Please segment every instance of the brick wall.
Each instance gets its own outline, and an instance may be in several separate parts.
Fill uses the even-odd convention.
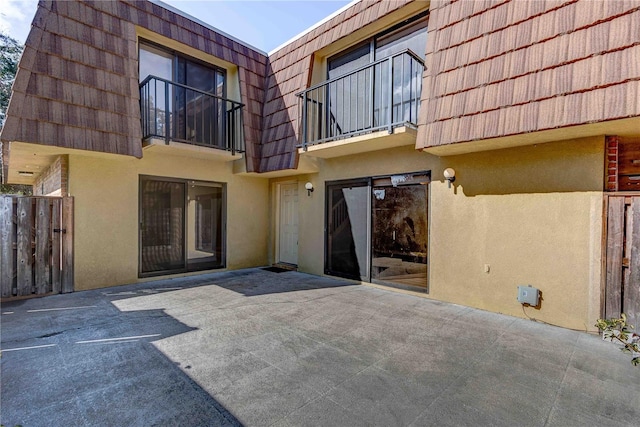
[[[619,136],[606,136],[606,143],[607,166],[606,188],[607,191],[618,191],[618,170]]]
[[[68,156],[64,155],[65,156],[60,156],[37,178],[33,188],[33,194],[39,196],[66,196],[68,193]]]

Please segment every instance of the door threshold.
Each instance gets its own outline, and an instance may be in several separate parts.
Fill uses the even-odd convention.
[[[378,279],[374,279],[369,283],[376,285],[380,287],[397,289],[419,293],[428,294],[428,286],[418,286],[391,282]]]
[[[281,263],[273,263],[272,266],[273,267],[284,269],[291,271],[297,271],[298,267],[297,265],[293,264],[284,263],[280,262]]]

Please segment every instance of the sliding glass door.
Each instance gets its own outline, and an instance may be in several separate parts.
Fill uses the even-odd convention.
[[[188,184],[187,232],[188,242],[188,268],[190,271],[224,267],[224,188],[222,184],[191,181]]]
[[[142,105],[145,109],[144,134],[170,138],[195,144],[227,148],[226,131],[227,122],[226,81],[226,71],[213,65],[166,50],[149,42],[141,42],[139,46],[139,82],[144,82],[147,78],[151,78],[142,91]]]
[[[184,87],[176,87],[177,106],[176,111],[176,138],[205,145],[214,145],[225,149],[224,129],[225,121],[223,115],[225,111],[225,104],[223,100],[225,96],[225,76],[223,71],[180,57],[177,62],[177,81],[196,90],[188,89]],[[203,92],[220,97],[203,96]]]
[[[368,245],[370,224],[369,219],[370,204],[368,180],[361,180],[332,185],[328,185],[327,226],[327,246],[326,269],[328,274],[359,280],[367,280],[369,269]]]
[[[388,282],[396,285],[426,288],[427,284],[427,258],[428,236],[427,199],[427,185],[419,182],[402,185],[393,186],[388,178],[373,180],[372,195],[372,233],[371,246],[372,262],[371,279],[375,281]]]
[[[139,232],[140,245],[139,274],[145,276],[220,268],[225,266],[225,186],[219,183],[192,181],[176,179],[140,176],[139,210],[140,227]]]
[[[327,58],[327,76],[326,93],[321,95],[317,93],[312,95],[313,104],[307,107],[309,112],[316,112],[325,119],[307,131],[312,139],[332,138],[361,132],[393,124],[416,123],[420,101],[422,78],[424,67],[422,62],[426,52],[428,15],[421,14],[362,43]],[[322,125],[327,129],[321,130]]]
[[[159,180],[143,177],[140,183],[140,273],[145,273],[178,270],[184,268],[185,262],[184,242],[185,238],[185,208],[184,203],[186,192],[186,183],[164,180]]]
[[[412,289],[427,290],[428,234],[428,173],[408,174],[331,183],[327,184],[326,273],[337,276]]]

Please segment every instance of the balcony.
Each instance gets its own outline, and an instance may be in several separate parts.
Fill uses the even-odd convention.
[[[243,104],[227,99],[184,85],[153,76],[149,76],[140,85],[141,115],[143,140],[146,145],[164,145],[183,151],[189,151],[195,156],[216,154],[207,148],[213,148],[224,151],[218,152],[217,157],[227,157],[231,160],[241,157],[238,153],[244,152],[244,143],[242,113]]]
[[[408,49],[357,69],[345,75],[337,77],[314,86],[300,93],[301,142],[298,146],[300,153],[307,153],[319,157],[335,157],[397,146],[415,144],[415,138],[420,102],[424,61]]]

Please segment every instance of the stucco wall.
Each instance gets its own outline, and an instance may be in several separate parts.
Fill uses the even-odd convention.
[[[145,152],[142,159],[69,155],[69,193],[75,197],[75,281],[76,291],[137,282],[138,278],[138,183],[139,175],[150,175],[227,183],[227,269],[267,265],[268,209],[268,180],[231,174],[231,162],[206,160],[187,157],[168,156],[161,153]]]
[[[598,316],[601,266],[602,192],[604,169],[604,137],[585,139],[445,158],[447,165],[458,171],[454,188],[449,189],[443,184],[432,186],[431,257],[431,297],[517,316],[523,316],[522,308],[516,300],[516,286],[529,284],[542,290],[541,310],[526,308],[528,316],[569,327],[590,329]],[[489,273],[485,273],[485,264],[489,265]]]
[[[427,170],[433,172],[429,192],[430,241],[429,250],[429,298],[452,302],[522,317],[522,307],[516,300],[518,285],[532,285],[542,290],[541,309],[527,308],[527,315],[567,327],[590,328],[599,313],[602,216],[602,192],[604,168],[604,137],[591,138],[448,157],[439,157],[414,151],[411,147],[376,152],[321,161],[319,174],[297,176],[300,199],[299,232],[299,270],[315,274],[324,274],[325,181]],[[448,188],[441,175],[445,167],[453,167],[457,173],[454,185]],[[309,198],[304,188],[306,181],[314,183],[315,190]],[[485,264],[489,265],[489,273],[485,273]]]

